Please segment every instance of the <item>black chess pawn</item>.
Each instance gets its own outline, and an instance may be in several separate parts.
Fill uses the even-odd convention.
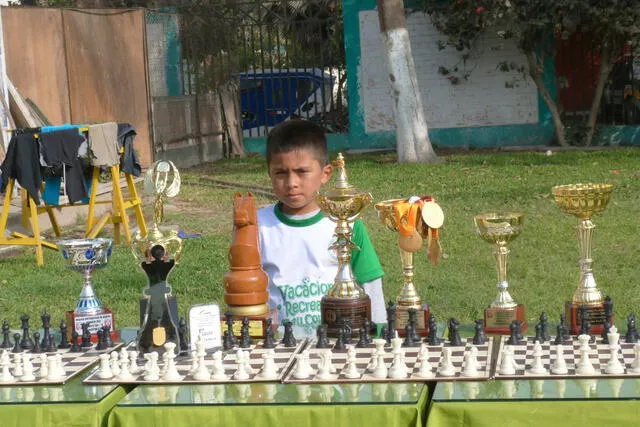
[[[336,341],[334,345],[334,349],[337,350],[342,350],[346,349],[344,330],[343,328],[339,328],[338,331],[338,336]]]
[[[227,327],[228,337],[228,344],[231,346],[228,348],[232,348],[237,345],[237,341],[233,329],[233,313],[229,311],[228,310],[225,314],[225,322]]]
[[[518,339],[519,331],[519,324],[517,320],[513,320],[509,326],[510,330],[510,336],[507,340],[507,344],[510,345],[517,345],[521,344],[521,342],[519,338]]]
[[[296,347],[297,343],[293,333],[293,326],[291,322],[289,321],[285,321],[284,323],[283,321],[284,329],[284,334],[282,342],[284,346],[289,348],[292,347]]]
[[[10,327],[7,321],[5,320],[2,325],[2,330],[3,340],[1,344],[0,343],[0,348],[5,349],[11,348],[12,346],[10,339]]]
[[[428,322],[429,324],[429,331],[427,339],[427,343],[432,346],[436,346],[442,344],[442,339],[438,337],[438,330],[436,318],[433,314],[430,314]]]
[[[189,351],[189,344],[188,329],[186,321],[183,316],[179,319],[178,326],[179,342],[180,348],[180,352],[184,352]]]
[[[569,331],[566,324],[566,317],[564,313],[561,313],[559,317],[560,317],[560,325],[562,326],[562,330],[563,334],[561,338],[561,341],[568,341],[570,340]]]
[[[601,331],[602,344],[609,344],[608,335],[610,331],[611,325],[609,320],[605,319],[602,332]]]
[[[34,337],[34,344],[30,351],[32,352],[30,353],[40,353],[44,352],[40,344],[40,333],[36,331],[33,335]]]
[[[245,329],[244,326],[241,330],[240,343],[240,348],[250,348],[252,344],[252,340],[249,334],[248,328]]]
[[[114,346],[114,344],[111,335],[111,326],[110,324],[106,324],[102,327],[103,333],[103,339],[105,348],[109,348]]]
[[[95,348],[98,351],[107,349],[109,347],[106,347],[104,337],[104,330],[103,328],[99,328],[96,333],[97,337],[97,344]]]
[[[366,331],[366,336],[367,344],[371,344],[372,343],[372,339],[370,335],[372,332],[372,322],[367,319],[365,319],[364,323],[364,327]]]
[[[548,327],[548,317],[546,313],[547,312],[542,312],[539,319],[541,327],[541,335],[542,341],[540,342],[546,342],[550,340],[551,338],[549,334]]]
[[[388,332],[388,325],[387,327],[386,325],[381,328],[381,333],[380,338],[386,340],[386,344],[390,344],[390,339]]]
[[[60,349],[66,349],[70,347],[70,345],[68,341],[67,332],[67,325],[66,323],[63,319],[60,324],[60,331],[61,337],[60,342],[57,347]]]
[[[449,323],[449,335],[448,335],[450,346],[459,346],[464,345],[460,337],[459,330],[459,321],[454,318],[450,318]]]
[[[91,338],[91,333],[89,330],[89,325],[88,323],[84,323],[83,325],[82,323],[82,328],[81,347],[84,349],[92,347]]]
[[[420,342],[421,339],[418,332],[417,315],[417,310],[413,308],[411,308],[407,310],[408,316],[408,321],[412,326],[412,341],[415,343]]]
[[[41,343],[41,348],[45,349],[46,348],[48,347],[50,338],[50,320],[51,316],[45,311],[41,316],[43,335]]]
[[[515,320],[517,326],[516,330],[516,334],[518,341],[522,341],[524,337],[523,337],[522,333],[522,329],[523,321],[521,320]]]
[[[486,343],[487,339],[487,338],[484,327],[484,321],[481,319],[478,319],[474,320],[474,324],[475,322],[474,331],[473,344],[476,345],[482,345]]]
[[[542,325],[539,323],[537,323],[535,327],[535,335],[534,342],[536,342],[536,341],[542,344],[544,341],[542,333]]]
[[[414,341],[413,336],[413,331],[414,327],[412,324],[408,323],[405,326],[405,339],[403,342],[402,346],[405,347],[412,347],[418,344],[420,341],[416,342]]]
[[[613,304],[612,300],[610,296],[606,296],[603,303],[604,312],[605,320],[609,320],[610,325],[612,324],[613,314]]]
[[[638,333],[635,318],[635,314],[631,313],[628,317],[627,327],[627,331],[625,335],[625,343],[637,343],[638,339]]]
[[[316,334],[316,348],[330,348],[330,344],[328,340],[327,333],[327,326],[326,324],[322,324],[317,327]]]
[[[389,301],[386,309],[387,317],[387,336],[383,337],[387,340],[387,343],[390,343],[392,338],[394,338],[395,334],[395,330],[396,312],[397,308],[393,301]]]
[[[556,328],[556,336],[553,344],[558,345],[564,343],[565,327],[563,323],[559,323]]]
[[[359,330],[359,339],[356,345],[356,347],[361,348],[366,348],[368,345],[367,334],[368,336],[367,331],[365,327],[361,327]]]
[[[27,315],[22,315],[20,318],[22,323],[22,327],[23,331],[22,340],[20,343],[20,348],[27,350],[33,348],[34,344],[31,339],[29,329],[30,329],[29,322],[30,317]]]
[[[45,347],[43,347],[43,350],[48,353],[53,353],[57,352],[57,349],[55,340],[54,335],[50,334],[47,340]]]
[[[83,350],[78,341],[78,340],[80,336],[76,330],[73,330],[71,335],[72,339],[71,337],[72,344],[70,349],[69,352],[82,352]]]
[[[265,338],[263,343],[263,347],[268,349],[272,349],[276,347],[276,343],[274,337],[274,333],[273,329],[271,325],[272,319],[270,318],[268,319],[267,320],[267,324],[265,332]]]
[[[14,333],[14,345],[11,351],[13,353],[20,353],[23,351],[20,345],[20,338],[21,338],[19,333]]]

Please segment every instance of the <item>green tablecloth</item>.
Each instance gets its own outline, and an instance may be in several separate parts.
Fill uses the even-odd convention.
[[[601,379],[599,380],[491,381],[483,383],[461,383],[451,384],[439,383],[436,387],[428,412],[427,427],[460,427],[464,426],[483,427],[555,426],[570,427],[607,426],[640,426],[640,379]]]
[[[258,384],[251,384],[242,391],[234,390],[235,385],[225,386],[188,386],[166,387],[139,386],[113,409],[109,416],[109,427],[140,426],[172,427],[201,426],[253,426],[296,427],[317,426],[350,427],[368,425],[392,427],[424,426],[425,413],[429,392],[425,384],[360,384],[349,387],[332,385],[326,386],[315,386],[270,384],[271,391]]]

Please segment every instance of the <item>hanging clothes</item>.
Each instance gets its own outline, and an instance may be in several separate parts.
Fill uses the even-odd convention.
[[[126,173],[137,177],[141,175],[142,168],[135,150],[133,142],[136,135],[135,129],[128,123],[118,123],[118,140],[119,148],[124,147],[124,152],[121,158],[120,169]]]
[[[34,134],[30,132],[25,132],[18,135],[14,134],[10,141],[5,158],[0,168],[3,178],[0,187],[0,192],[5,192],[9,179],[16,179],[22,188],[24,188],[37,205],[40,205],[39,188],[42,178],[40,167],[38,144]]]
[[[89,146],[92,154],[91,163],[93,166],[102,167],[100,166],[108,167],[120,164],[120,159],[118,143],[118,125],[114,122],[101,123],[103,124],[89,125],[88,130]]]
[[[76,128],[61,130],[40,134],[40,147],[42,158],[47,166],[52,169],[52,174],[64,176],[65,188],[70,203],[74,203],[82,200],[87,197],[88,193],[86,181],[83,171],[83,165],[79,155],[80,146],[86,141]]]

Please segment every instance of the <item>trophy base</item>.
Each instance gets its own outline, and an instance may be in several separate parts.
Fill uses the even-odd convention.
[[[603,331],[606,318],[605,317],[605,313],[604,306],[601,302],[600,304],[586,306],[589,317],[589,323],[592,325],[590,330],[592,334],[599,334]],[[572,301],[566,301],[565,307],[566,319],[570,335],[571,334],[579,334],[581,327],[580,304],[573,303]],[[612,324],[614,319],[612,318]]]
[[[419,336],[424,337],[428,336],[429,329],[428,328],[428,321],[430,313],[428,304],[423,304],[416,314],[416,322],[417,326],[416,331]],[[410,307],[405,307],[397,304],[396,313],[396,319],[395,324],[399,337],[405,337],[405,327],[408,322],[409,316],[408,311]]]
[[[98,329],[103,327],[107,324],[110,324],[111,338],[114,342],[118,340],[118,334],[115,328],[115,316],[108,308],[104,308],[102,313],[98,314],[77,314],[73,311],[67,311],[67,324],[69,325],[67,333],[67,338],[70,343],[72,338],[72,333],[74,330],[78,333],[80,338],[82,335],[82,325],[88,322],[89,326],[88,328],[91,334],[91,342],[95,343],[98,341],[98,337],[96,333]]]
[[[515,320],[521,321],[521,326],[520,333],[523,335],[527,328],[527,324],[525,319],[524,308],[523,304],[519,304],[513,308],[503,308],[489,307],[484,310],[485,331],[487,334],[508,335],[510,334],[510,325]]]
[[[358,337],[359,329],[365,325],[365,321],[371,321],[371,303],[370,298],[366,293],[363,297],[355,299],[340,298],[332,297],[326,295],[321,298],[321,324],[327,324],[327,336],[332,337],[337,337],[342,324],[342,319],[349,319],[352,330],[352,337]]]
[[[261,315],[251,315],[247,316],[249,323],[249,333],[250,337],[255,338],[262,339],[266,337],[267,325],[267,321],[270,317],[272,320],[272,328],[276,328],[278,317],[278,310],[270,310],[269,312]],[[235,336],[240,337],[241,333],[242,321],[244,316],[233,316],[233,331]],[[226,322],[227,318],[226,315],[220,315],[221,329],[223,333],[228,329]]]

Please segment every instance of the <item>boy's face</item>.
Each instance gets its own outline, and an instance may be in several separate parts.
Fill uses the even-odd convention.
[[[315,197],[321,186],[327,183],[330,178],[332,170],[330,165],[322,166],[310,150],[298,149],[292,151],[273,155],[269,167],[269,173],[275,195],[282,203],[282,212],[291,215],[299,215],[309,213],[319,209]]]

